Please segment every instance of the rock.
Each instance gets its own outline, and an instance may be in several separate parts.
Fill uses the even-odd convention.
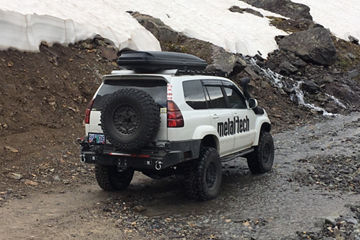
[[[348,38],[350,42],[355,44],[359,45],[359,39],[356,38],[350,35],[349,34]]]
[[[283,61],[279,66],[280,72],[282,74],[290,74],[294,73],[298,71],[298,68],[297,68],[287,61]]]
[[[169,27],[164,24],[160,19],[154,18],[150,16],[138,13],[139,12],[135,12],[131,14],[136,20],[148,30],[161,42],[176,42],[179,36],[179,34]]]
[[[18,153],[19,151],[19,150],[14,148],[10,146],[5,146],[4,149],[9,151],[13,153]]]
[[[138,205],[133,208],[134,210],[135,211],[140,213],[146,211],[146,208],[145,207],[141,205]]]
[[[309,92],[311,94],[315,94],[320,91],[320,87],[313,81],[311,80],[305,80],[302,84],[301,86],[302,90]]]
[[[325,219],[325,224],[331,224],[333,226],[337,225],[336,224],[336,217],[332,216],[327,216],[329,217],[325,217],[324,221]]]
[[[9,61],[7,65],[9,67],[13,67],[14,63],[11,61]]]
[[[38,185],[38,183],[34,181],[28,179],[27,178],[24,182],[25,185],[36,186]]]
[[[347,53],[346,55],[349,59],[353,60],[357,58],[356,57],[355,55],[351,53]]]
[[[82,48],[90,50],[94,48],[93,44],[89,43],[85,41],[81,43],[81,46]]]
[[[312,20],[312,16],[310,14],[310,8],[307,6],[303,4],[295,3],[290,0],[265,0],[267,1],[261,0],[241,0],[253,6],[274,12],[293,19],[301,19],[303,18]]]
[[[232,7],[228,9],[232,12],[244,13],[245,12],[255,15],[255,16],[264,17],[260,12],[250,8],[241,8],[237,6],[232,6]]]
[[[294,33],[281,39],[278,44],[280,49],[283,50],[295,53],[298,56],[303,60],[307,62],[323,65],[327,66],[333,64],[336,60],[336,49],[332,40],[329,30],[319,27],[303,31]]]
[[[334,78],[330,75],[327,75],[323,77],[322,82],[325,83],[330,83],[334,82]]]
[[[60,181],[61,180],[59,176],[58,175],[54,175],[56,176],[53,176],[53,179],[56,181]]]
[[[101,50],[100,54],[102,57],[108,60],[113,61],[117,59],[118,58],[117,53],[118,52],[116,48],[110,46],[106,47],[105,46],[101,46],[100,48],[99,46],[100,52]]]
[[[344,219],[346,222],[351,224],[356,225],[358,224],[358,220],[357,220],[353,217],[349,217]]]
[[[21,174],[17,173],[11,173],[7,176],[16,180],[19,180],[23,178],[23,176]]]
[[[235,69],[236,73],[234,74],[241,72],[246,66],[246,62],[239,57],[234,54],[227,52],[222,48],[213,45],[212,50],[212,54],[211,56],[212,62],[211,64],[207,66],[206,70],[209,71],[220,71],[229,74],[233,72]]]
[[[348,76],[352,79],[356,78],[360,75],[359,70],[355,69],[353,70],[352,70],[348,72]]]

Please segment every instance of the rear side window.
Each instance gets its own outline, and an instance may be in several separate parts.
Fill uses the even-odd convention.
[[[209,103],[209,108],[227,108],[226,102],[222,90],[220,86],[206,86],[207,91],[210,99]]]
[[[142,90],[149,94],[154,100],[158,104],[162,107],[166,107],[166,89],[167,83],[163,80],[136,79],[125,79],[123,80],[105,80],[104,83],[100,89],[94,100],[93,110],[97,111],[101,111],[106,100],[110,95],[119,90],[125,88],[134,88]]]
[[[183,82],[183,87],[185,100],[188,105],[194,109],[207,109],[207,104],[202,84],[200,80],[190,80],[192,81],[187,81]]]

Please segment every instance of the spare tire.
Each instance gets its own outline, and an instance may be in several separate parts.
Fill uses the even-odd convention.
[[[108,97],[101,112],[101,127],[107,140],[116,147],[125,151],[132,151],[140,149],[150,143],[155,137],[159,129],[160,123],[160,109],[151,96],[142,90],[131,88],[125,88],[115,92]]]

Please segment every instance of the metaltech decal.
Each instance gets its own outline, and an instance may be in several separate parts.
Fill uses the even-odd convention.
[[[250,127],[249,119],[247,116],[243,119],[238,118],[240,117],[234,117],[231,121],[229,117],[228,120],[229,121],[222,122],[218,122],[217,125],[217,130],[220,137],[231,135],[239,134],[240,133],[249,131]]]

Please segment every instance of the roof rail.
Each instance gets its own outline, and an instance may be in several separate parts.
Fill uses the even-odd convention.
[[[179,76],[180,75],[204,75],[213,76],[228,77],[228,74],[224,72],[220,71],[212,71],[198,70],[194,70],[188,69],[190,70],[184,69],[178,69],[175,75]]]

